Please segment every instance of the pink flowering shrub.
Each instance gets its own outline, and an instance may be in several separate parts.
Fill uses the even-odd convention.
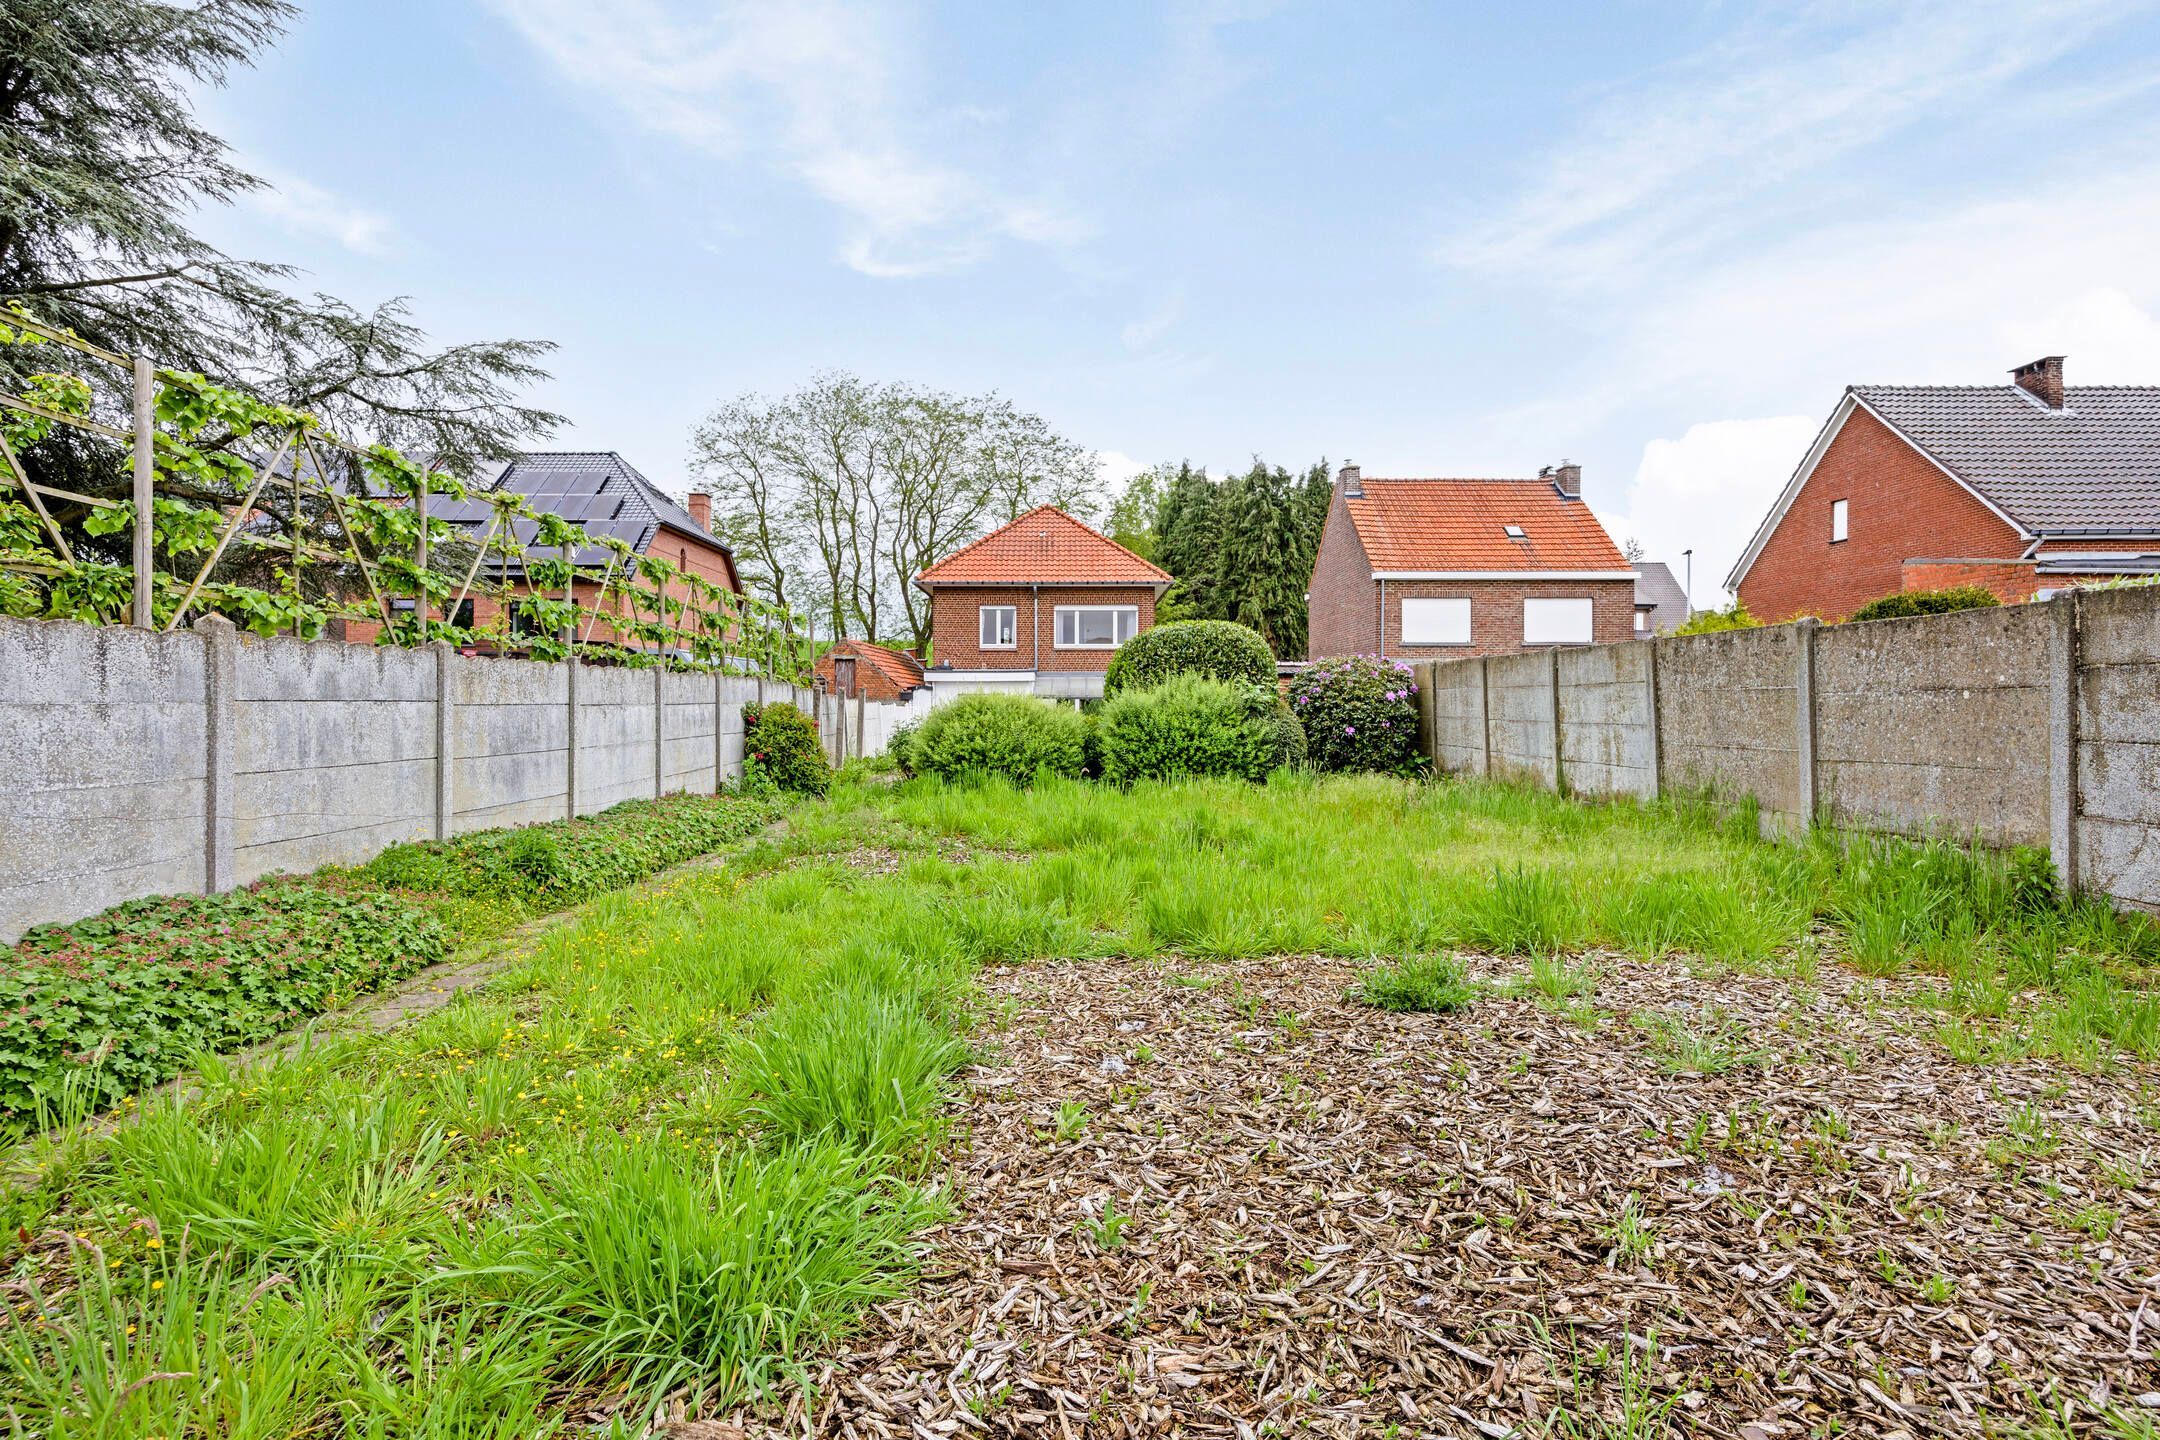
[[[1291,708],[1303,724],[1307,736],[1309,763],[1319,770],[1410,774],[1424,764],[1418,741],[1417,684],[1407,664],[1365,655],[1317,660],[1298,676],[1290,691]]]

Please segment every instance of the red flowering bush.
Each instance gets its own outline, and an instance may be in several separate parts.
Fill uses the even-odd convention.
[[[745,789],[754,794],[772,789],[785,794],[825,795],[831,783],[832,769],[822,750],[815,723],[791,704],[775,703],[745,708]]]
[[[1317,660],[1299,675],[1290,690],[1291,707],[1305,728],[1309,763],[1324,771],[1370,771],[1405,775],[1424,766],[1418,742],[1417,684],[1407,663],[1366,656],[1351,656]]]

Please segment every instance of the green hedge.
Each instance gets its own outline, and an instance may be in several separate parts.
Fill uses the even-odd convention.
[[[2001,602],[1994,593],[1981,586],[1968,585],[1940,589],[1904,592],[1883,596],[1864,605],[1847,617],[1849,622],[1856,622],[1946,613],[1965,609],[1997,607]]]
[[[819,742],[815,723],[790,703],[775,703],[744,708],[745,740],[745,788],[755,793],[770,789],[785,794],[825,795],[830,787],[833,772]]]
[[[0,980],[0,1130],[20,1130],[35,1123],[40,1099],[52,1105],[103,1107],[179,1073],[196,1053],[227,1051],[273,1036],[312,1016],[448,957],[443,927],[422,905],[404,896],[346,891],[283,876],[220,896],[180,895],[132,901],[71,925],[39,927],[15,945]]]
[[[680,794],[654,800],[627,801],[594,817],[513,829],[478,832],[442,842],[422,842],[394,847],[359,869],[358,876],[381,886],[426,894],[506,899],[531,912],[559,909],[596,894],[625,887],[663,869],[703,855],[754,832],[779,813],[775,802],[751,797]]]
[[[1230,681],[1242,680],[1273,687],[1276,679],[1276,661],[1265,640],[1251,628],[1228,621],[1202,620],[1159,624],[1122,645],[1112,659],[1103,682],[1106,697],[1163,683],[1175,675],[1189,674]]]
[[[1088,717],[1068,707],[1017,694],[984,694],[964,697],[931,711],[907,746],[909,767],[915,772],[951,781],[971,774],[998,775],[1024,787],[1042,773],[1078,779],[1087,769],[1091,724]]]
[[[1306,741],[1298,720],[1288,712],[1273,686],[1181,675],[1147,689],[1129,690],[1107,701],[1097,717],[1097,740],[1102,778],[1116,784],[1193,775],[1229,776],[1258,781],[1280,766],[1302,763]]]

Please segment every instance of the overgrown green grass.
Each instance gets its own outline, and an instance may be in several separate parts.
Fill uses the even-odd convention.
[[[629,1435],[670,1395],[708,1409],[768,1390],[875,1301],[910,1283],[917,1235],[946,1203],[931,1177],[948,1074],[963,1061],[970,978],[983,963],[1100,955],[1176,955],[1192,971],[1219,955],[1443,956],[1465,946],[1522,958],[1529,992],[1580,1006],[1598,972],[1577,953],[1604,947],[1757,969],[1811,963],[1816,952],[1944,976],[1935,1004],[2005,1046],[2085,1059],[2160,1052],[2146,970],[2156,953],[2153,930],[2091,906],[2059,907],[2033,871],[1944,847],[1772,845],[1698,807],[1587,806],[1511,788],[1280,775],[1268,784],[1193,782],[1115,790],[1043,778],[1033,788],[847,785],[733,866],[594,901],[488,990],[383,1037],[344,1038],[258,1069],[212,1066],[197,1097],[159,1101],[109,1137],[65,1141],[0,1221],[29,1235],[4,1261],[18,1287],[0,1324],[0,1381],[25,1432],[92,1436],[541,1435],[564,1432],[563,1404],[615,1403]],[[1709,1028],[1652,1035],[1667,1063],[1701,1072],[1749,1063],[1739,1036]],[[901,852],[897,872],[867,877],[824,856],[871,845]],[[1400,966],[1409,999],[1456,972],[1443,960],[1429,974]],[[1121,1222],[1105,1211],[1085,1240],[1108,1249]],[[968,865],[941,858],[957,840],[980,858]]]

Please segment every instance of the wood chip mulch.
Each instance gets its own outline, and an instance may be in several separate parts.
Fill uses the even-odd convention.
[[[955,1117],[954,1212],[914,1289],[813,1368],[806,1390],[749,1432],[855,1437],[989,1435],[1635,1435],[1982,1434],[2050,1413],[2088,1435],[2101,1408],[2160,1421],[2160,1073],[2131,1065],[2092,1075],[2037,1061],[1983,1067],[1957,1063],[1930,1040],[1931,1022],[1872,982],[1826,968],[1816,985],[1598,957],[1596,990],[1570,1007],[1502,988],[1520,964],[1472,960],[1493,990],[1457,1014],[1383,1014],[1346,998],[1357,968],[1336,960],[1054,962],[987,974],[996,1020]]]

